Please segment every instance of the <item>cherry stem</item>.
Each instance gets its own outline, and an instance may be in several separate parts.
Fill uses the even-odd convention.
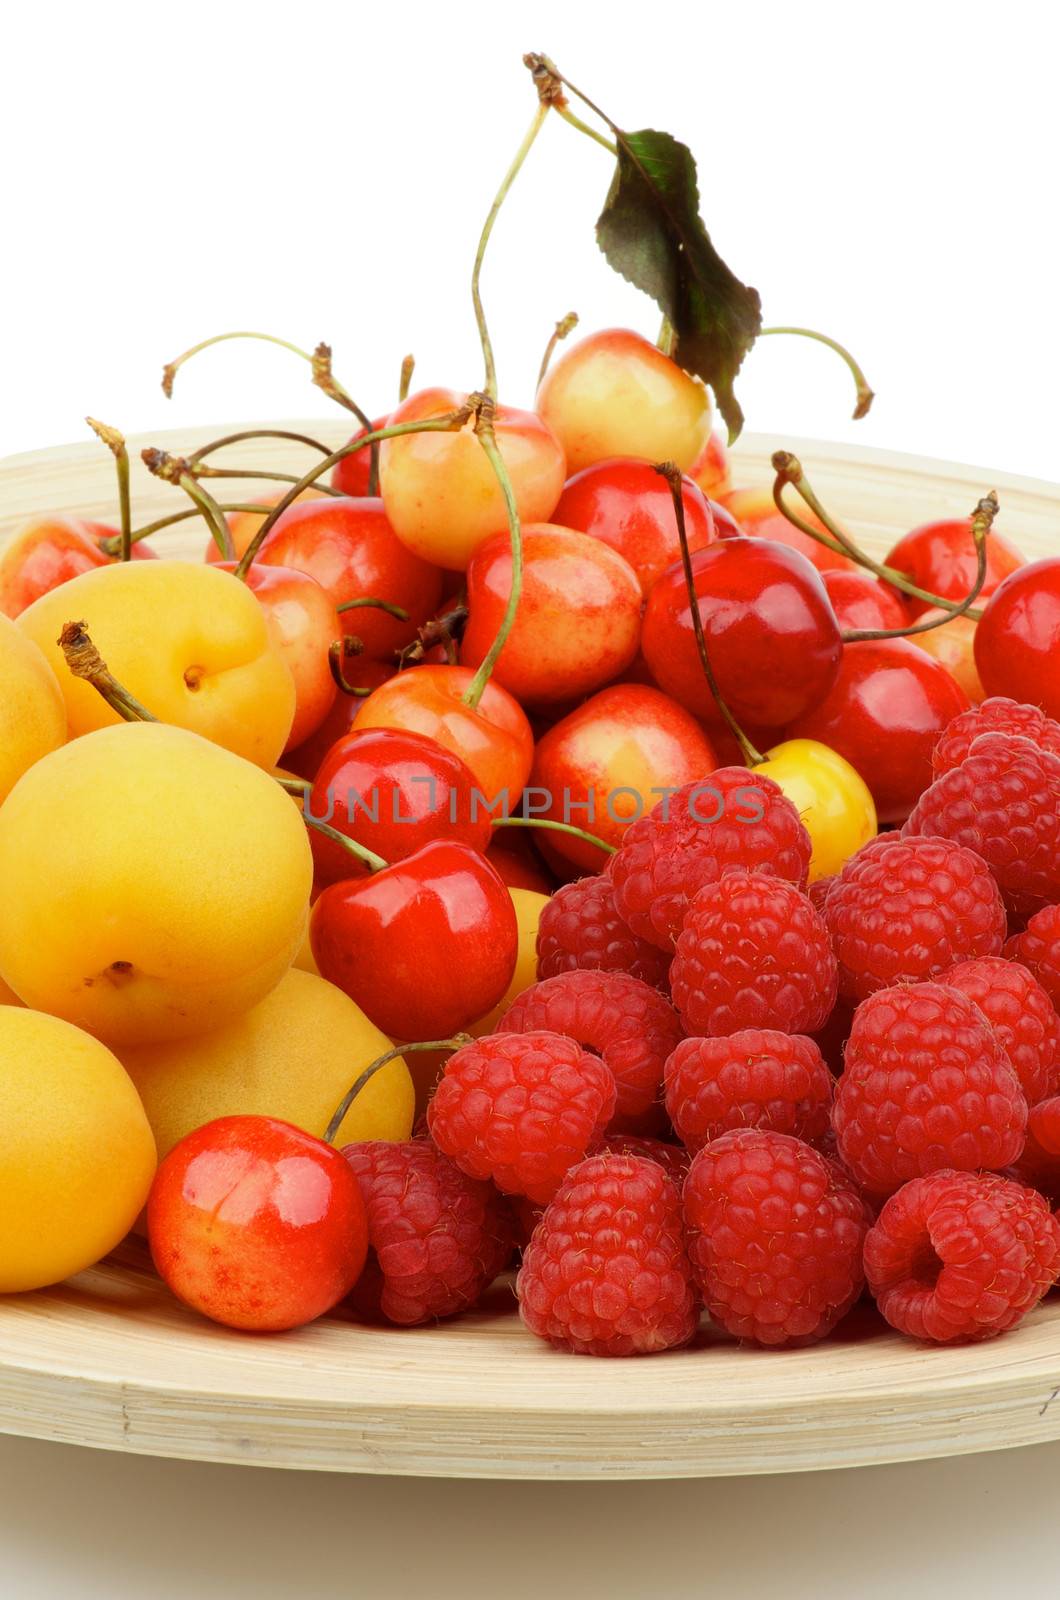
[[[64,624],[57,642],[63,653],[66,664],[73,675],[89,683],[122,719],[129,722],[155,722],[159,720],[111,674],[88,632],[86,621],[73,621]]]
[[[495,403],[497,399],[497,377],[493,350],[479,288],[480,275],[486,249],[495,223],[504,201],[527,156],[548,114],[550,104],[540,99],[538,106],[528,131],[524,137],[492,203],[480,236],[472,272],[471,289],[474,308],[485,365],[484,391]]]
[[[371,691],[367,688],[350,684],[345,677],[343,669],[343,662],[361,655],[364,648],[362,641],[354,636],[346,635],[330,644],[328,651],[328,665],[333,679],[338,689],[343,693],[350,696],[366,697]]]
[[[818,499],[807,479],[799,459],[789,451],[777,451],[772,458],[772,465],[777,475],[773,487],[774,503],[788,521],[814,540],[837,553],[845,555],[888,584],[915,598],[950,613],[961,611],[978,621],[981,613],[965,607],[964,602],[955,602],[920,588],[899,570],[876,561],[865,553],[837,524]],[[784,501],[783,488],[790,483],[828,531],[824,533],[796,513]]]
[[[540,387],[549,367],[553,355],[557,345],[571,333],[578,324],[579,318],[577,312],[571,311],[557,322],[545,348],[537,377],[537,387]]]
[[[163,517],[133,531],[130,537],[130,543],[134,545],[149,537],[156,532],[188,519],[201,516],[200,508],[193,506]],[[245,512],[266,514],[270,508],[268,505],[255,502],[220,503],[218,509],[224,512]],[[121,536],[117,535],[99,540],[100,548],[105,554],[113,556],[120,554]]]
[[[825,334],[808,328],[792,326],[773,326],[759,329],[759,337],[771,335],[788,335],[806,338],[817,342],[836,352],[846,364],[854,379],[856,386],[856,403],[852,420],[859,420],[867,415],[875,396],[859,364],[850,352],[836,340]]]
[[[537,828],[564,833],[573,836],[610,855],[616,853],[617,847],[590,833],[574,825],[543,817],[508,816],[493,819],[493,827],[515,826],[520,827]]]
[[[381,609],[393,617],[401,621],[409,621],[409,612],[399,605],[376,597],[360,597],[339,604],[336,609],[339,614],[362,608],[372,608]]]
[[[992,490],[978,502],[971,519],[971,531],[976,551],[977,567],[976,578],[970,591],[954,610],[944,612],[939,616],[902,628],[851,630],[843,632],[841,636],[844,643],[912,636],[927,632],[969,612],[974,602],[981,592],[987,576],[987,537],[999,509],[997,493]]]
[[[297,798],[302,798],[311,791],[312,786],[307,780],[294,777],[289,777],[276,773],[275,777],[280,786],[288,793]]]
[[[755,747],[737,722],[720,692],[709,657],[688,542],[683,497],[683,475],[674,462],[655,463],[654,470],[667,480],[673,501],[686,588],[697,649],[709,689],[726,724],[738,743],[748,767],[753,768],[763,763],[765,758]]]
[[[376,853],[347,836],[327,823],[313,816],[311,812],[306,810],[306,804],[311,798],[311,787],[301,791],[303,797],[302,816],[307,826],[336,843],[354,858],[374,872],[387,868],[389,864]],[[280,780],[285,788],[289,785],[286,780]]]
[[[234,561],[235,555],[230,528],[221,509],[211,495],[198,484],[189,469],[189,463],[182,457],[175,457],[154,447],[148,447],[141,451],[141,459],[152,474],[183,489],[192,500],[204,518],[224,561]]]
[[[495,439],[493,402],[485,395],[471,397],[477,404],[474,431],[498,480],[505,502],[510,539],[511,561],[511,587],[506,609],[495,638],[463,697],[463,703],[471,709],[477,708],[499,657],[513,627],[521,595],[523,578],[523,545],[520,519],[511,480]]]
[[[417,631],[418,637],[399,652],[399,669],[422,660],[427,649],[439,644],[444,647],[449,665],[455,665],[457,660],[456,644],[462,634],[468,615],[466,592],[462,593],[451,600],[443,611],[423,624]]]
[[[312,365],[312,356],[300,347],[277,336],[258,331],[231,331],[204,339],[190,347],[163,368],[162,389],[167,398],[171,398],[177,372],[190,359],[205,349],[223,342],[245,339],[260,340],[285,349],[298,356]]]
[[[475,1041],[470,1034],[459,1033],[450,1038],[397,1045],[376,1059],[360,1074],[336,1109],[323,1136],[324,1142],[332,1144],[354,1100],[374,1075],[390,1062],[411,1052],[447,1050],[451,1052]]]
[[[115,459],[118,487],[121,533],[117,553],[123,562],[128,561],[131,556],[132,533],[131,522],[130,472],[128,453],[125,438],[118,430],[91,417],[86,417],[86,422],[99,438],[111,451]]]
[[[399,404],[403,402],[408,395],[415,366],[415,357],[410,353],[404,357],[401,365],[398,396]]]
[[[470,420],[474,408],[469,404],[452,412],[428,419],[387,426],[356,437],[318,462],[272,506],[240,561],[239,575],[245,575],[270,531],[280,517],[305,489],[315,486],[318,479],[345,458],[382,440],[417,432],[458,431]]]
[[[196,465],[209,455],[224,447],[254,439],[267,438],[283,439],[304,444],[325,455],[329,453],[330,446],[308,435],[293,431],[278,429],[249,429],[234,433],[212,441],[201,447],[187,458],[191,465]]]
[[[524,64],[530,69],[541,100],[554,107],[564,119],[617,157],[618,153],[617,145],[582,121],[570,109],[563,92],[566,88],[616,134],[620,132],[616,124],[582,91],[563,75],[551,60],[543,54],[533,53],[524,56]]]
[[[197,482],[203,478],[220,479],[244,479],[265,480],[292,483],[299,481],[297,474],[264,469],[219,468],[206,465],[194,465],[193,474]],[[326,484],[318,484],[318,490],[330,497],[343,498],[343,491]]]

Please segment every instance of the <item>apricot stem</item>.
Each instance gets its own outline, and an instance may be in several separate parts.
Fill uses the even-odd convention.
[[[403,402],[408,395],[415,366],[415,357],[410,353],[404,357],[401,365],[398,396],[399,404]]]
[[[576,837],[610,855],[616,853],[617,847],[590,833],[574,825],[543,817],[508,816],[493,819],[493,827],[511,826],[537,828],[564,833]]]
[[[336,609],[339,614],[362,608],[373,608],[380,609],[397,619],[403,621],[409,621],[409,614],[407,610],[394,603],[374,597],[360,597],[339,604]]]
[[[655,464],[654,470],[666,479],[673,501],[686,588],[697,649],[709,689],[726,724],[736,739],[749,767],[753,768],[763,763],[765,758],[755,747],[739,725],[720,692],[709,657],[687,536],[683,498],[683,475],[673,461]]]
[[[492,203],[480,236],[473,267],[471,289],[474,308],[485,365],[484,391],[495,403],[497,398],[497,377],[493,350],[479,288],[480,275],[486,249],[497,217],[505,199],[527,156],[548,114],[550,104],[540,99],[534,117]]]
[[[223,560],[232,561],[236,558],[230,528],[223,513],[211,495],[197,483],[189,470],[189,464],[183,457],[176,457],[151,446],[141,451],[141,459],[152,474],[183,489],[199,509],[211,532]]]
[[[848,630],[841,634],[844,643],[912,636],[926,632],[969,612],[982,589],[987,577],[987,536],[999,509],[997,493],[992,490],[978,502],[971,519],[971,531],[977,556],[977,572],[972,588],[953,611],[945,611],[939,616],[900,628]]]
[[[511,558],[511,587],[506,609],[495,638],[463,697],[463,703],[472,709],[477,708],[497,661],[513,627],[521,595],[523,576],[523,545],[520,519],[513,489],[507,469],[496,443],[493,421],[494,405],[487,395],[470,397],[478,402],[474,430],[496,476],[504,498],[509,529]]]
[[[571,333],[578,324],[579,318],[577,312],[571,311],[557,322],[545,348],[537,377],[537,387],[539,388],[546,374],[556,347],[563,340]]]
[[[850,370],[856,385],[856,403],[852,420],[859,420],[867,414],[875,397],[860,365],[849,351],[835,339],[818,331],[798,326],[773,326],[759,329],[759,337],[771,335],[788,335],[806,338],[821,343],[838,354]]]
[[[73,675],[89,683],[122,719],[129,722],[158,722],[158,718],[112,675],[89,634],[84,620],[65,623],[57,642],[63,653],[66,664]]]
[[[458,1033],[451,1038],[398,1045],[381,1055],[362,1071],[336,1109],[323,1136],[324,1142],[332,1143],[354,1100],[374,1075],[391,1061],[411,1052],[445,1050],[454,1051],[475,1041],[469,1033]]]
[[[125,438],[118,430],[91,417],[86,417],[86,423],[111,451],[115,459],[118,488],[121,532],[118,553],[122,562],[130,560],[132,539],[131,522],[130,471],[128,453]]]

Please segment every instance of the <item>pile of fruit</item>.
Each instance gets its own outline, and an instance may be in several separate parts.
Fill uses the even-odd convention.
[[[539,110],[486,223],[473,291],[487,369],[482,391],[410,390],[407,359],[396,409],[372,422],[335,376],[327,346],[305,354],[319,388],[357,417],[358,431],[337,451],[308,434],[248,429],[181,456],[146,449],[144,463],[192,504],[136,528],[123,435],[93,423],[117,465],[115,525],[46,516],[20,530],[0,560],[0,1293],[60,1282],[145,1229],[157,1271],[183,1302],[231,1328],[278,1331],[346,1306],[351,1319],[411,1326],[468,1311],[509,1268],[526,1328],[564,1350],[603,1355],[651,1354],[688,1343],[704,1310],[722,1331],[755,1345],[801,1345],[824,1338],[866,1291],[892,1328],[931,1342],[978,1340],[1014,1327],[1060,1273],[1060,555],[1030,564],[995,527],[996,496],[912,531],[874,562],[820,502],[796,457],[778,452],[772,494],[733,487],[710,391],[734,437],[741,421],[732,381],[752,342],[762,330],[757,299],[718,258],[699,219],[692,156],[666,134],[591,131],[618,159],[597,235],[608,259],[662,307],[660,343],[611,328],[556,352],[575,319],[556,325],[532,412],[500,405],[478,274],[500,203],[542,124],[553,115],[586,132],[557,68],[530,57]],[[262,436],[308,452],[302,475],[216,464]],[[159,559],[151,536],[190,517],[210,530],[205,560]],[[226,501],[223,480],[258,477],[272,498]]]

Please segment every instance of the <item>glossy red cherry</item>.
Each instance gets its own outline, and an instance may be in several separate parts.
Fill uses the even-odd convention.
[[[255,511],[229,512],[226,517],[233,548],[233,554],[236,561],[241,558],[257,533],[269,510],[285,496],[280,493],[269,495],[255,495],[255,502],[266,509]],[[215,539],[210,537],[205,545],[204,558],[208,564],[221,564],[225,559]],[[304,504],[311,500],[323,500],[329,498],[323,490],[311,487],[302,491],[294,504]]]
[[[886,558],[885,564],[905,574],[919,587],[948,600],[960,601],[969,593],[976,579],[978,562],[971,530],[971,518],[930,522],[913,529],[896,543]],[[987,540],[987,578],[980,593],[984,598],[992,595],[1007,576],[1025,563],[1025,557],[1000,534],[992,531]],[[904,603],[915,620],[930,608],[929,603],[907,595]]]
[[[910,616],[897,592],[867,572],[854,569],[832,569],[823,573],[823,581],[841,630],[871,630],[908,627]]]
[[[397,1040],[416,1041],[444,1038],[488,1012],[503,997],[514,972],[518,941],[516,913],[506,886],[483,856],[466,844],[436,840],[417,853],[368,877],[340,882],[324,890],[312,910],[310,926],[311,947],[321,975],[345,991],[381,1030]]]
[[[362,640],[367,656],[384,657],[413,639],[417,628],[437,609],[442,593],[441,571],[413,554],[395,537],[379,498],[329,498],[294,504],[284,512],[268,534],[257,558],[262,563],[291,567],[309,574],[330,594],[336,605],[370,596],[399,605],[410,614],[406,623],[380,609],[363,607],[342,613],[343,631]]]
[[[319,728],[301,744],[285,753],[284,765],[287,770],[312,782],[323,760],[336,742],[350,732],[358,713],[367,698],[339,691]],[[373,690],[389,680],[396,671],[395,663],[367,659],[359,655],[343,662],[343,677],[351,687]]]
[[[631,821],[654,808],[666,788],[675,789],[714,770],[717,764],[712,745],[695,719],[677,703],[655,688],[629,683],[604,688],[548,731],[537,746],[528,799],[535,814],[578,826],[616,846]],[[542,831],[538,841],[549,857],[588,871],[599,871],[606,862],[602,852],[574,836]]]
[[[711,665],[722,697],[737,720],[777,729],[821,702],[835,681],[842,649],[838,624],[819,573],[801,554],[767,538],[721,540],[691,557],[694,580]],[[706,680],[696,644],[683,569],[677,564],[661,576],[648,598],[642,637],[642,650],[658,686],[687,709],[714,724],[722,720]]]
[[[903,822],[932,778],[931,753],[941,729],[971,703],[954,679],[938,662],[906,639],[854,642],[844,647],[838,679],[826,699],[817,707],[791,724],[786,737],[814,739],[832,748],[855,768],[871,790],[880,822]]]
[[[368,1246],[366,1213],[357,1182],[347,1161],[328,1144],[289,1123],[262,1116],[229,1116],[204,1125],[182,1139],[161,1162],[150,1193],[147,1210],[148,1237],[156,1267],[172,1292],[189,1306],[216,1321],[235,1328],[274,1332],[301,1326],[326,1313],[349,1293],[363,1270]]]
[[[632,458],[613,458],[583,469],[568,481],[551,520],[557,524],[583,532],[603,541],[623,556],[636,571],[645,596],[663,570],[681,557],[670,484],[648,463]],[[689,476],[683,480],[682,490],[688,545],[692,551],[706,547],[714,538],[713,518],[706,497]]]
[[[371,457],[371,447],[366,447],[340,459],[332,470],[330,480],[332,487],[339,489],[346,496],[357,498],[368,496],[370,491]],[[387,427],[388,417],[379,417],[372,422],[370,431],[374,432]],[[349,443],[363,437],[369,430],[360,427],[351,437]]]
[[[484,853],[493,834],[490,813],[473,796],[474,778],[461,758],[425,736],[402,730],[356,728],[332,747],[318,770],[307,807],[308,813],[392,863],[406,858],[439,837],[461,841]],[[314,829],[309,830],[317,882],[324,885],[359,875],[357,861],[340,844]]]
[[[526,706],[562,702],[587,693],[612,680],[632,662],[638,647],[643,599],[636,572],[620,554],[596,538],[551,524],[528,524],[523,530],[523,584],[514,624],[493,669],[493,678]],[[467,570],[468,616],[460,647],[461,664],[476,668],[487,655],[504,618],[511,591],[511,545],[506,531],[485,542],[475,553]]]
[[[712,432],[698,457],[688,470],[688,475],[695,481],[705,494],[712,499],[730,491],[732,487],[729,456],[725,442],[719,433]]]
[[[986,695],[1003,695],[1041,706],[1051,717],[1060,718],[1060,557],[1050,557],[1020,568],[1003,582],[986,606],[975,635],[975,660]]]
[[[745,531],[730,510],[719,501],[712,499],[707,499],[713,522],[715,537],[719,539],[727,539],[745,536]]]
[[[834,552],[797,528],[777,509],[770,489],[736,489],[717,496],[748,536],[772,539],[803,554],[820,572],[837,569],[857,570],[857,564],[845,555]],[[823,528],[814,514],[792,495],[793,504],[799,515],[811,525]]]
[[[555,881],[529,850],[525,853],[505,845],[492,844],[486,853],[486,858],[498,873],[507,887],[524,889],[548,896],[553,892]],[[510,835],[520,830],[508,829],[503,831]]]
[[[116,537],[118,530],[108,525],[72,517],[51,516],[33,519],[17,530],[0,558],[0,612],[13,619],[41,596],[83,572],[112,563],[116,558],[107,555],[100,547],[101,540]],[[154,559],[156,554],[144,541],[132,545],[132,559]]]

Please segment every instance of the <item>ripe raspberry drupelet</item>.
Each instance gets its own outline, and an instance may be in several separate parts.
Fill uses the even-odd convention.
[[[932,758],[933,771],[936,777],[959,766],[969,753],[975,740],[985,733],[1004,733],[1026,738],[1040,748],[1060,757],[1060,723],[1049,717],[1037,706],[1021,703],[1006,697],[997,696],[990,698],[956,717],[947,725],[935,746]]]
[[[1060,1012],[1060,903],[1045,908],[1031,917],[1025,930],[1008,941],[1003,950],[1005,957],[1026,967],[1049,996],[1055,1008]]]
[[[509,1207],[493,1186],[467,1176],[429,1140],[415,1139],[407,1142],[365,1141],[342,1150],[357,1178],[367,1212],[370,1252],[367,1266],[350,1299],[359,1311],[403,1325],[413,1325],[456,1314],[473,1306],[504,1267],[513,1251],[513,1220]]]
[[[693,1037],[680,1042],[665,1067],[665,1104],[675,1130],[689,1150],[696,1151],[727,1131],[742,1128],[763,1128],[815,1143],[829,1131],[834,1080],[816,1044],[810,1038],[764,1029],[748,1029],[723,1038]]]
[[[437,1146],[471,1177],[492,1180],[506,1193],[521,1194],[540,1204],[549,1201],[567,1172],[601,1137],[615,1106],[615,1080],[608,1066],[572,1041],[552,1032],[497,1033],[463,1046],[450,1056],[427,1110],[429,1130]]]
[[[1060,1018],[1046,992],[1025,967],[1001,957],[989,957],[958,964],[944,973],[940,981],[965,993],[982,1010],[1006,1053],[1031,1107],[1060,1089]]]
[[[666,992],[670,954],[632,932],[616,910],[613,883],[606,874],[573,880],[557,889],[542,909],[537,936],[538,978],[545,979],[570,970],[583,969],[624,972]]]
[[[875,993],[858,1008],[847,1046],[844,1071],[837,1083],[833,1117],[840,1158],[870,1194],[887,1195],[910,1179],[948,1168],[971,1171],[1004,1167],[1018,1159],[1025,1140],[1028,1111],[1026,1099],[1002,1045],[976,1005],[961,991],[934,983],[903,985]]]
[[[670,974],[673,1001],[688,1033],[720,1037],[743,1029],[771,1027],[783,1032],[808,1033],[823,1025],[832,1011],[837,991],[837,968],[825,925],[806,895],[784,880],[760,873],[748,874],[732,872],[699,890],[689,904],[677,943]]]
[[[771,778],[743,767],[726,767],[669,795],[647,816],[631,823],[608,867],[618,912],[635,934],[667,951],[673,947],[689,900],[696,891],[731,869],[767,872],[802,887],[806,885],[812,842],[793,804]]]
[[[765,1346],[806,1345],[824,1338],[858,1298],[864,1283],[862,1252],[871,1212],[842,1168],[797,1139],[761,1129],[727,1132],[698,1153],[684,1185],[683,1202],[694,1276],[710,1316],[733,1336]]]
[[[600,1154],[574,1167],[545,1211],[525,1251],[516,1286],[523,1321],[531,1331],[555,1345],[578,1354],[628,1356],[657,1353],[689,1342],[698,1322],[677,1188],[657,1161],[629,1155]]]
[[[880,836],[848,860],[827,898],[823,914],[839,964],[839,993],[852,1004],[879,990],[898,983],[928,980],[959,961],[1000,953],[1006,932],[1005,911],[998,888],[982,858],[948,839],[905,838],[893,833]]]
[[[1041,1194],[995,1174],[943,1170],[909,1182],[887,1201],[866,1240],[864,1258],[868,1284],[886,1321],[896,1329],[915,1338],[938,1342],[979,1341],[1013,1328],[1042,1298],[1060,1275],[1060,1227]]]

